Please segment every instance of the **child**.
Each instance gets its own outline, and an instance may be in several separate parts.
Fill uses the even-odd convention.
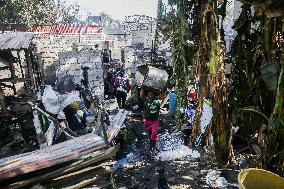
[[[159,115],[160,105],[158,98],[155,95],[153,91],[149,91],[148,94],[148,96],[145,103],[144,118],[144,127],[148,134],[150,141],[151,151],[154,152],[155,152],[156,148],[157,139],[159,125],[160,125],[159,119]]]

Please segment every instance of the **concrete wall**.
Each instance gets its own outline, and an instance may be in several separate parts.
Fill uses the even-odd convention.
[[[124,36],[117,36],[113,35],[109,36],[106,36],[102,34],[86,34],[82,35],[76,34],[35,34],[35,38],[34,41],[36,45],[39,56],[40,61],[43,66],[44,72],[44,77],[46,84],[54,85],[56,78],[56,70],[58,70],[60,64],[59,61],[59,53],[68,52],[72,51],[73,47],[75,46],[79,48],[79,50],[83,48],[93,48],[94,50],[96,44],[98,44],[101,50],[104,46],[104,41],[109,41],[109,46],[110,50],[114,50],[114,58],[121,59],[121,54],[117,50],[126,45],[126,42]]]
[[[57,78],[60,78],[66,75],[71,75],[75,76],[75,80],[78,84],[81,81],[83,72],[81,68],[84,67],[89,67],[88,73],[89,85],[90,88],[93,93],[97,96],[102,96],[104,91],[103,72],[102,64],[100,56],[100,51],[94,50],[90,48],[84,48],[80,50],[79,50],[75,48],[70,51],[65,52],[61,52],[58,54],[59,58],[59,69],[57,72]]]
[[[142,30],[138,31],[132,31],[132,45],[139,44],[137,43],[142,43],[144,44],[144,48],[151,48],[152,44],[152,42],[154,39],[155,34],[153,29],[153,32],[150,31],[150,30]]]
[[[44,77],[46,84],[54,85],[56,78],[56,70],[58,70],[60,64],[59,61],[59,53],[68,52],[72,51],[73,47],[76,46],[80,48],[84,47],[84,46],[92,48],[97,44],[102,47],[102,38],[101,34],[84,35],[74,34],[36,34],[34,41],[36,45],[37,49],[37,53],[39,54],[39,58],[44,70]]]

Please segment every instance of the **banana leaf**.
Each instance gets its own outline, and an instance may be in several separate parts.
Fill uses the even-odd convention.
[[[245,10],[243,10],[238,18],[235,22],[233,26],[232,25],[232,29],[239,30],[243,25],[244,27],[245,22],[248,21],[247,15]]]
[[[267,87],[270,91],[275,92],[277,91],[278,81],[278,79],[281,68],[280,64],[274,63],[268,63],[263,65],[262,65],[260,69],[261,75],[261,77],[265,83]]]

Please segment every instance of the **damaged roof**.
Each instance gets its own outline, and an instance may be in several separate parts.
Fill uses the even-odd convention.
[[[0,34],[0,50],[8,50],[8,49],[12,50],[19,49],[25,49],[29,48],[31,42],[33,38],[33,34],[32,33],[22,32],[17,32],[15,33],[4,33]]]
[[[110,28],[103,28],[102,31],[104,34],[111,35],[126,35],[126,32],[121,28],[112,28],[108,27]]]
[[[42,33],[84,33],[88,34],[93,33],[101,33],[101,28],[99,25],[87,24],[89,25],[75,24],[55,24],[57,25],[39,26],[31,29],[31,32]]]

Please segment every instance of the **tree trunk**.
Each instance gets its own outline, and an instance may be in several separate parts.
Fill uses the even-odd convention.
[[[283,59],[282,61],[282,66],[281,71],[278,82],[278,86],[276,98],[275,103],[274,110],[270,118],[268,126],[268,132],[266,140],[265,152],[264,157],[264,168],[268,169],[282,176],[284,176],[284,166],[283,168],[284,160],[284,108],[283,104],[284,100],[284,72]]]
[[[228,113],[228,93],[227,95],[225,76],[224,69],[225,47],[223,41],[220,40],[219,34],[216,42],[212,41],[211,48],[211,54],[209,62],[209,67],[213,67],[210,70],[210,76],[211,92],[213,100],[213,111],[212,126],[213,136],[215,147],[215,152],[217,159],[218,163],[222,164],[226,164],[231,162],[233,157],[233,152],[231,143],[232,135],[232,123],[230,117]]]

